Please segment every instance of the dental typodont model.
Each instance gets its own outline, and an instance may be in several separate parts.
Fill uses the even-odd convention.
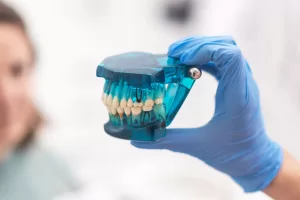
[[[109,115],[109,120],[104,126],[104,130],[109,134],[116,137],[126,139],[142,141],[155,141],[165,136],[167,126],[171,123],[184,101],[193,85],[194,81],[202,76],[200,69],[180,64],[180,62],[164,55],[157,55],[149,53],[139,52],[130,52],[106,58],[97,68],[97,76],[105,78],[105,82],[102,100],[108,111]]]

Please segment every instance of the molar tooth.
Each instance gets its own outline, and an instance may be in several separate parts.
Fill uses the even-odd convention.
[[[143,103],[142,102],[138,103],[139,102],[134,102],[133,106],[136,107],[143,107]]]
[[[120,107],[122,108],[126,108],[127,103],[125,98],[122,98],[122,99],[120,103]]]
[[[112,104],[112,95],[110,95],[112,94],[108,95],[106,102],[106,105],[111,106]]]
[[[147,99],[145,102],[145,106],[149,107],[153,107],[154,105],[154,101],[151,99]]]
[[[143,111],[147,111],[145,112],[150,111],[154,108],[153,107],[143,106]]]
[[[132,115],[136,115],[135,116],[140,114],[142,110],[141,107],[132,107],[131,109]]]
[[[155,103],[158,104],[162,104],[163,103],[163,99],[161,98],[157,98],[156,100],[155,98]]]
[[[119,106],[119,100],[117,96],[115,96],[112,103],[112,106],[116,108]]]
[[[115,107],[111,107],[111,112],[114,116],[117,112],[117,109]]]
[[[130,107],[134,106],[133,105],[133,102],[131,98],[129,98],[127,102],[127,106]]]
[[[126,107],[125,109],[124,107],[125,113],[128,117],[131,113],[131,108],[130,107]]]

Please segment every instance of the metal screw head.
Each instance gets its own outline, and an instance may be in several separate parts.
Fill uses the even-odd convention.
[[[195,80],[200,78],[202,74],[201,70],[200,70],[196,68],[192,68],[189,70],[189,74],[191,78]]]

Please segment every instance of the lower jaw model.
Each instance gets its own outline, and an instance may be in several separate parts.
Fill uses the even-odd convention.
[[[196,68],[191,68],[181,64],[165,55],[157,55],[141,52],[130,52],[106,58],[97,68],[97,76],[105,78],[105,82],[102,97],[102,102],[106,107],[109,114],[109,120],[104,126],[104,131],[115,137],[124,139],[140,141],[155,141],[164,137],[166,132],[166,128],[172,121],[183,103],[191,88],[195,80],[201,76],[201,71]]]

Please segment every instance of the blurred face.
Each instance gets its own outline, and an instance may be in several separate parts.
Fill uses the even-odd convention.
[[[32,67],[32,55],[28,41],[21,29],[14,25],[4,24],[0,24],[0,158],[9,150],[13,148],[24,138],[32,112],[30,100],[30,78]]]

